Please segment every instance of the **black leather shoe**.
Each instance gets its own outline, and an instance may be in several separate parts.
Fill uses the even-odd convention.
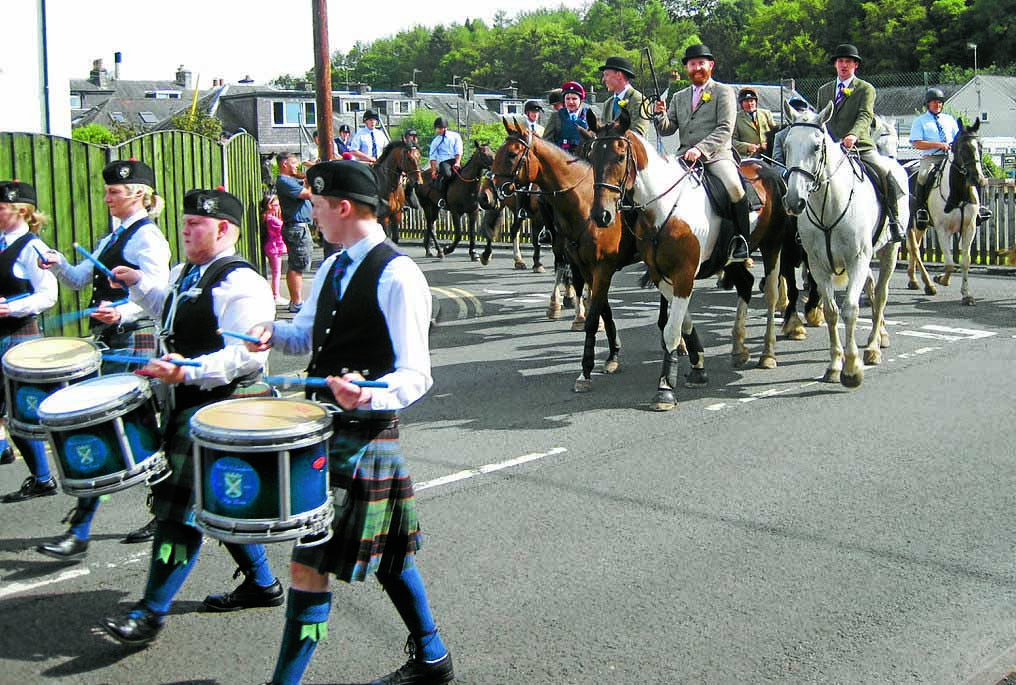
[[[976,221],[976,225],[979,225],[987,221],[993,217],[993,212],[988,208],[982,205],[979,208],[977,217]]]
[[[42,544],[37,546],[36,550],[40,553],[53,558],[68,561],[81,559],[86,555],[88,547],[88,541],[81,539],[69,532],[60,538],[52,542]]]
[[[895,219],[891,219],[888,223],[888,227],[890,235],[891,242],[898,243],[905,241],[905,236],[899,224]]]
[[[146,645],[154,640],[162,628],[162,618],[150,610],[140,602],[129,612],[119,617],[109,617],[101,620],[101,627],[120,643],[135,646],[141,646]]]
[[[53,496],[57,494],[57,482],[52,478],[42,482],[38,481],[34,476],[29,476],[25,480],[19,490],[14,492],[9,493],[3,497],[3,503],[11,503],[23,501],[38,497]]]
[[[17,460],[12,447],[8,446],[0,452],[0,465],[5,465],[13,463]]]
[[[285,601],[285,595],[281,583],[276,579],[270,586],[264,587],[256,585],[252,578],[247,578],[234,591],[218,595],[209,595],[204,600],[204,605],[209,611],[228,612],[251,608],[281,606]]]
[[[450,652],[436,662],[428,663],[418,659],[416,655],[415,644],[411,636],[407,641],[406,650],[410,656],[409,660],[397,670],[379,679],[372,681],[369,685],[441,685],[455,680]]]
[[[120,542],[124,544],[128,544],[148,542],[152,540],[154,536],[156,524],[156,519],[153,518],[142,527],[128,533]]]
[[[749,251],[747,243],[743,236],[737,235],[731,239],[729,247],[729,254],[727,264],[738,262],[743,262],[749,260]]]

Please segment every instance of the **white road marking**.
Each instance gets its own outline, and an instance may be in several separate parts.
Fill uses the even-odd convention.
[[[32,583],[13,583],[0,587],[0,599],[19,593],[28,591],[78,577],[90,574],[90,569],[86,568],[76,568],[64,571],[52,577],[45,580]]]
[[[502,470],[558,454],[566,452],[566,448],[556,447],[544,452],[532,453],[502,462],[481,466],[477,468],[464,470],[414,485],[414,491],[420,491],[435,487],[441,486]]]

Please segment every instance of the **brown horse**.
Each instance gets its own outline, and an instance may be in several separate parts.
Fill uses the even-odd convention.
[[[495,155],[492,172],[495,187],[502,196],[510,196],[518,189],[534,184],[553,209],[554,221],[567,256],[572,266],[576,292],[581,293],[585,283],[589,282],[591,289],[584,327],[585,334],[581,374],[574,383],[575,393],[592,390],[591,375],[594,364],[596,335],[601,317],[608,343],[608,356],[602,369],[607,373],[614,373],[619,367],[620,344],[607,296],[612,277],[620,269],[638,259],[634,235],[623,227],[620,217],[608,226],[600,228],[590,218],[593,195],[593,169],[586,161],[578,159],[551,143],[533,135],[519,118],[502,118],[508,138]]]
[[[493,158],[493,154],[488,144],[479,144],[474,141],[474,151],[470,158],[456,173],[448,185],[446,195],[446,209],[451,213],[454,230],[453,243],[443,248],[437,240],[435,226],[440,210],[439,204],[440,197],[432,170],[428,169],[423,172],[423,181],[418,190],[418,197],[426,219],[426,228],[423,242],[426,256],[434,256],[441,258],[454,252],[461,240],[462,217],[468,222],[469,252],[472,261],[479,261],[479,256],[476,252],[476,230],[479,223],[479,206],[477,200],[480,184],[484,171],[490,169]],[[431,253],[431,245],[435,247],[436,253]]]
[[[702,348],[688,311],[695,278],[707,278],[723,268],[725,281],[736,288],[739,298],[733,332],[732,361],[736,367],[746,364],[750,355],[745,344],[747,311],[754,279],[743,264],[723,265],[722,246],[727,244],[723,232],[723,222],[714,210],[703,183],[694,170],[662,159],[642,136],[628,130],[630,121],[625,111],[616,121],[600,128],[588,154],[596,176],[592,215],[600,226],[608,225],[622,209],[636,212],[639,218],[635,228],[638,246],[650,278],[660,291],[668,308],[661,307],[660,324],[664,354],[663,368],[653,403],[655,410],[668,410],[676,406],[677,348],[682,335],[687,343],[692,367],[686,384],[696,386],[707,383]],[[767,330],[758,368],[775,368],[775,310],[778,297],[780,257],[787,223],[777,173],[761,164],[750,162],[741,167],[763,204],[751,235],[751,248],[762,250],[766,274]]]
[[[402,141],[392,141],[384,150],[372,167],[378,180],[379,195],[384,202],[379,218],[392,242],[399,243],[401,234],[402,215],[405,203],[404,179],[408,177],[417,184],[422,183],[422,175],[419,167],[420,153],[418,146]]]

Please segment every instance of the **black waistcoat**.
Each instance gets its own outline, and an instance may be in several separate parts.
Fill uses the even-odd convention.
[[[238,256],[233,256],[219,259],[206,268],[196,286],[202,292],[195,298],[180,296],[173,321],[168,321],[173,295],[169,295],[164,306],[162,321],[164,334],[163,341],[167,352],[177,352],[187,359],[224,349],[225,343],[223,337],[217,332],[220,327],[213,306],[212,290],[237,268],[255,268]],[[234,379],[230,384],[207,389],[202,389],[195,385],[179,384],[174,387],[174,408],[178,411],[227,398],[233,393],[238,381]],[[174,288],[174,293],[188,273],[197,266],[189,264],[182,270]]]
[[[108,243],[98,257],[99,261],[110,270],[117,266],[126,266],[133,269],[137,269],[138,265],[126,260],[124,256],[124,248],[132,237],[144,226],[152,223],[147,217],[143,217],[127,228],[123,228],[115,241]],[[91,307],[97,306],[100,301],[114,302],[128,297],[128,291],[121,287],[115,287],[110,284],[108,277],[97,268],[93,268]]]
[[[366,379],[376,379],[394,370],[395,355],[391,337],[377,298],[378,283],[382,272],[390,261],[401,254],[390,242],[386,241],[377,245],[368,253],[351,278],[341,298],[337,302],[330,277],[326,282],[318,297],[312,337],[313,354],[307,370],[308,376],[342,375],[343,369],[360,372]],[[308,387],[308,397],[313,392]]]
[[[13,273],[14,264],[27,244],[36,237],[33,233],[28,232],[9,245],[0,255],[0,295],[6,298],[25,293],[34,293],[31,283],[28,279],[16,278]],[[6,317],[0,318],[0,337],[7,337],[20,328],[33,317],[28,315],[27,317]]]

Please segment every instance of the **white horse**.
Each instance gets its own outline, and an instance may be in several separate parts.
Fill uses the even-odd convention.
[[[970,261],[970,249],[976,233],[977,220],[980,209],[978,187],[986,183],[981,164],[981,145],[977,134],[980,124],[979,118],[972,126],[964,127],[961,120],[959,132],[951,145],[946,161],[928,190],[927,207],[931,224],[934,228],[945,259],[944,273],[934,278],[935,283],[949,287],[952,272],[957,270],[953,257],[952,235],[959,234],[959,267],[962,273],[961,302],[965,305],[975,305],[975,300],[969,291],[968,276]],[[920,289],[914,271],[919,269],[927,295],[935,295],[937,290],[930,280],[921,255],[921,246],[926,230],[918,229],[914,226],[908,234],[908,289]]]
[[[889,342],[883,321],[889,281],[897,259],[898,244],[890,242],[888,228],[883,226],[876,243],[874,237],[882,222],[875,190],[856,157],[848,155],[830,136],[825,126],[834,111],[831,103],[818,113],[807,111],[799,113],[789,106],[785,107],[785,115],[792,124],[783,144],[787,163],[787,193],[784,203],[788,212],[797,216],[800,239],[808,256],[811,272],[823,298],[824,312],[830,339],[830,362],[822,380],[853,388],[861,385],[864,373],[855,339],[860,294],[871,275],[872,254],[878,255],[879,273],[871,298],[872,327],[864,355],[864,364],[878,364],[881,360],[881,347],[887,347]],[[904,225],[909,221],[909,204],[905,198],[899,202],[898,220]],[[893,164],[892,173],[900,188],[906,188],[906,175],[902,167]],[[842,308],[838,308],[834,296],[834,287],[846,285]],[[845,346],[841,345],[837,325],[841,310],[845,326]]]
[[[880,115],[875,115],[875,126],[873,134],[873,140],[880,155],[896,159],[898,155],[899,137],[894,120],[888,118]]]

